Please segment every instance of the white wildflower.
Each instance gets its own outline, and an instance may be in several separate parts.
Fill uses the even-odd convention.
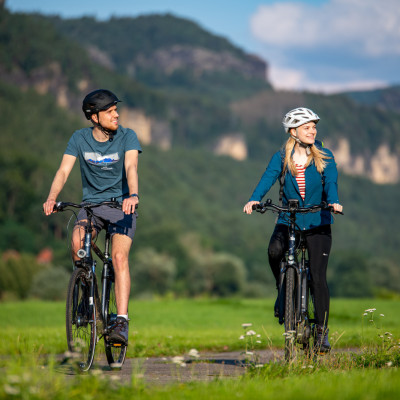
[[[20,394],[20,389],[19,387],[15,387],[11,385],[5,383],[3,387],[6,394],[7,393],[9,395],[16,395]]]
[[[257,335],[256,334],[256,332],[252,330],[249,330],[246,334],[246,335],[251,336]]]
[[[259,340],[257,340],[256,343],[260,344],[263,343]]]
[[[184,363],[184,357],[180,356],[176,356],[174,357],[173,357],[171,361],[176,364],[180,365],[180,364]]]
[[[390,361],[386,363],[386,366],[391,367],[393,365],[392,361]]]
[[[252,355],[255,353],[248,351],[244,354],[248,355]]]
[[[8,382],[13,383],[11,384],[19,383],[21,381],[20,376],[16,375],[9,375],[7,378]]]
[[[252,323],[243,323],[242,326],[244,328],[251,327],[252,325]]]
[[[244,334],[243,336],[242,334],[239,338],[239,340],[244,340],[245,338]]]
[[[191,357],[198,358],[200,357],[199,352],[195,349],[194,348],[190,350],[188,354]]]
[[[384,317],[384,314],[380,314],[381,317]]]

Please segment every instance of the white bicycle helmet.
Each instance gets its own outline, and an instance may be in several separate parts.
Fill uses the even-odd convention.
[[[308,108],[300,107],[290,111],[284,116],[283,121],[283,125],[287,134],[291,128],[296,128],[306,123],[313,121],[317,123],[320,119],[318,115]]]

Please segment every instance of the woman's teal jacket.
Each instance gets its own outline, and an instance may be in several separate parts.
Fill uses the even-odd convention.
[[[287,205],[289,199],[298,199],[301,207],[308,207],[312,205],[318,205],[325,200],[328,204],[339,203],[337,181],[338,176],[336,164],[332,152],[325,148],[321,148],[329,158],[325,160],[326,164],[323,174],[319,174],[313,162],[305,169],[305,179],[306,183],[305,200],[302,199],[296,179],[289,171],[286,173],[283,190],[283,205]],[[273,156],[252,195],[249,201],[261,201],[281,175],[283,164],[282,151],[278,151]],[[333,223],[333,219],[331,213],[326,210],[314,213],[298,214],[296,221],[298,226],[303,230],[311,229],[319,226]],[[280,213],[277,222],[279,224],[288,224],[288,221],[284,213]]]

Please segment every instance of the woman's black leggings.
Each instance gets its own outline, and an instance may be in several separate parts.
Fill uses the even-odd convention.
[[[329,314],[329,305],[330,297],[326,277],[329,256],[332,242],[331,229],[331,225],[324,225],[319,227],[304,231],[307,245],[310,264],[311,282],[311,287],[314,293],[315,307],[315,314],[316,324],[327,327]],[[277,224],[271,237],[268,249],[268,254],[270,266],[275,278],[278,288],[279,276],[280,262],[288,248],[288,225]]]

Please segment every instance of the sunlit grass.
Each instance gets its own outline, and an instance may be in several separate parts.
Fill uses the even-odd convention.
[[[372,368],[328,368],[315,364],[312,368],[299,366],[295,368],[276,363],[255,374],[247,374],[241,377],[219,379],[209,382],[172,383],[163,386],[146,384],[141,371],[134,372],[130,380],[123,382],[117,372],[108,376],[97,369],[83,375],[67,376],[60,372],[57,364],[51,361],[46,365],[38,358],[25,356],[21,360],[13,359],[0,375],[0,398],[53,399],[156,399],[229,399],[236,398],[259,399],[325,399],[329,400],[348,399],[391,400],[397,398],[400,391],[400,372],[398,368],[386,367],[380,369]]]
[[[399,345],[400,329],[399,302],[391,300],[357,300],[337,299],[332,301],[331,322],[331,342],[336,349],[350,347],[353,351],[335,353],[321,357],[307,357],[301,354],[292,362],[286,363],[279,357],[266,365],[258,364],[257,351],[268,348],[277,351],[283,347],[283,330],[272,315],[273,300],[244,300],[236,299],[220,300],[206,299],[190,300],[186,299],[174,300],[161,299],[154,301],[133,301],[130,305],[131,330],[128,357],[139,356],[166,355],[171,363],[171,368],[181,368],[182,358],[173,356],[191,355],[195,358],[204,351],[239,350],[248,362],[247,373],[242,377],[218,379],[210,382],[173,383],[163,386],[145,384],[142,370],[133,371],[131,379],[123,382],[118,373],[106,374],[97,369],[85,374],[68,375],[59,364],[60,356],[66,349],[63,303],[30,302],[0,303],[0,316],[2,323],[2,340],[0,346],[2,374],[0,374],[0,398],[73,399],[194,399],[207,398],[230,399],[234,398],[325,399],[395,399],[400,392],[400,356]],[[99,358],[105,358],[101,341],[96,351]]]
[[[177,300],[160,299],[152,301],[130,301],[130,343],[127,356],[179,355],[193,348],[203,351],[210,350],[214,351],[243,350],[243,342],[237,339],[243,332],[242,323],[252,322],[252,329],[262,336],[262,343],[254,346],[258,349],[269,347],[283,348],[283,327],[278,324],[272,313],[273,299],[181,299]],[[2,335],[0,350],[1,355],[37,352],[44,354],[61,354],[66,350],[65,321],[65,306],[63,302],[50,302],[33,301],[23,302],[0,303],[0,315]],[[333,299],[331,305],[330,330],[330,340],[334,348],[357,347],[369,344],[379,345],[382,341],[379,336],[388,331],[395,337],[400,337],[400,326],[399,301],[368,299]],[[370,315],[363,317],[364,311],[375,307],[374,324],[369,323]],[[101,352],[104,345],[100,341],[95,352]]]

